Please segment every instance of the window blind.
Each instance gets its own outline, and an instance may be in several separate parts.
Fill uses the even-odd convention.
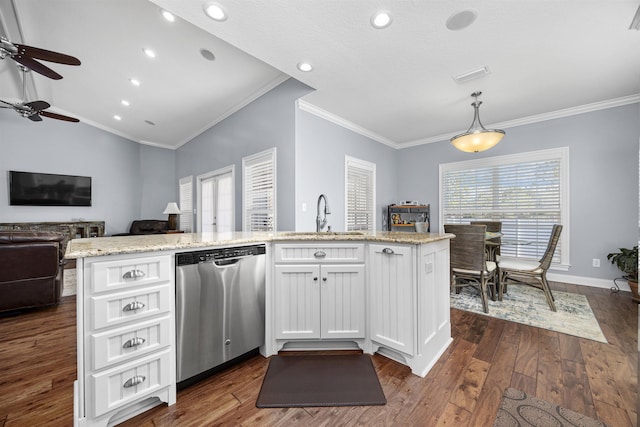
[[[273,149],[251,156],[243,158],[243,231],[274,231],[276,223],[276,208],[275,163],[276,152],[274,147]]]
[[[564,224],[564,230],[568,230],[568,199],[567,166],[566,151],[561,149],[533,153],[529,155],[505,156],[447,165],[441,165],[441,216],[444,224],[467,223],[476,220],[502,221],[502,235],[501,255],[506,256],[537,260],[541,258],[547,247],[553,224]],[[553,263],[568,264],[568,245],[559,244],[555,252]],[[566,235],[563,231],[560,242]]]
[[[193,232],[193,205],[192,176],[190,176],[179,179],[179,204],[181,211],[179,218],[180,229],[188,233]]]
[[[346,173],[346,187],[345,191],[346,197],[346,227],[347,231],[353,231],[357,230],[368,231],[374,231],[375,227],[375,164],[352,158],[347,156],[345,161]]]

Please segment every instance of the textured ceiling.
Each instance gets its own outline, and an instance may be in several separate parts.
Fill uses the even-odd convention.
[[[15,6],[21,34],[5,34],[12,40],[77,56],[84,63],[79,67],[55,66],[65,79],[56,81],[32,75],[37,97],[53,104],[53,110],[137,141],[168,147],[179,146],[290,76],[316,89],[302,99],[301,107],[397,148],[444,139],[467,129],[473,116],[471,92],[483,90],[481,115],[484,125],[502,127],[640,100],[640,31],[627,29],[639,5],[638,0],[493,1],[487,0],[464,1],[288,0],[217,0],[229,15],[224,22],[215,22],[203,14],[203,0],[47,0],[0,0],[4,26],[10,29],[11,6]],[[0,61],[0,99],[20,98],[13,61]],[[478,17],[470,27],[453,32],[444,25],[452,13],[473,9]],[[369,24],[373,12],[386,9],[392,16],[391,26],[376,30]],[[485,66],[491,71],[487,76],[459,84],[452,77]],[[160,18],[160,6],[179,16],[172,25]],[[312,63],[315,70],[304,74],[295,67],[300,60]],[[141,54],[144,47],[154,48],[158,54],[152,61]],[[212,51],[216,61],[206,61],[200,54],[201,47]],[[127,79],[134,76],[144,83],[138,88],[131,87]],[[126,108],[119,104],[126,97],[132,104]],[[113,120],[114,113],[124,117],[120,123]]]

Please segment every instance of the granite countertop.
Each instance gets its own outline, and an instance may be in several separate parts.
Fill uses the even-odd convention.
[[[406,244],[422,244],[440,240],[453,238],[454,234],[440,233],[419,233],[379,231],[375,232],[252,232],[204,233],[191,233],[140,235],[86,238],[71,240],[67,247],[65,258],[72,259],[88,257],[171,250],[193,249],[216,246],[224,246],[248,244],[263,242],[282,242],[289,241],[302,242],[325,241],[359,241],[382,242]]]

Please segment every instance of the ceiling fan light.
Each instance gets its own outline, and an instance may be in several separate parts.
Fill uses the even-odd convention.
[[[450,141],[453,146],[459,150],[465,152],[480,152],[485,151],[493,147],[499,143],[505,135],[505,131],[498,129],[487,129],[481,124],[479,113],[479,108],[482,102],[477,99],[483,92],[474,92],[471,96],[475,97],[475,101],[471,104],[474,109],[474,118],[472,123],[468,130],[461,134],[454,136]]]

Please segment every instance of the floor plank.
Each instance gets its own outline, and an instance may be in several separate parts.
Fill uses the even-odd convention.
[[[453,309],[451,313],[453,342],[425,378],[417,377],[405,366],[379,355],[374,355],[372,359],[388,402],[385,406],[365,407],[260,409],[254,406],[269,360],[255,356],[179,392],[177,404],[170,407],[162,405],[122,424],[123,427],[156,426],[288,426],[292,425],[317,426],[355,425],[390,426],[491,426],[505,387],[513,387],[601,420],[612,426],[637,426],[637,406],[638,394],[637,305],[631,302],[629,293],[611,294],[609,290],[552,283],[553,288],[585,294],[609,343],[605,344]],[[73,382],[76,377],[76,352],[75,297],[64,297],[61,305],[17,314],[0,316],[0,427],[41,425],[66,427],[73,424]]]

